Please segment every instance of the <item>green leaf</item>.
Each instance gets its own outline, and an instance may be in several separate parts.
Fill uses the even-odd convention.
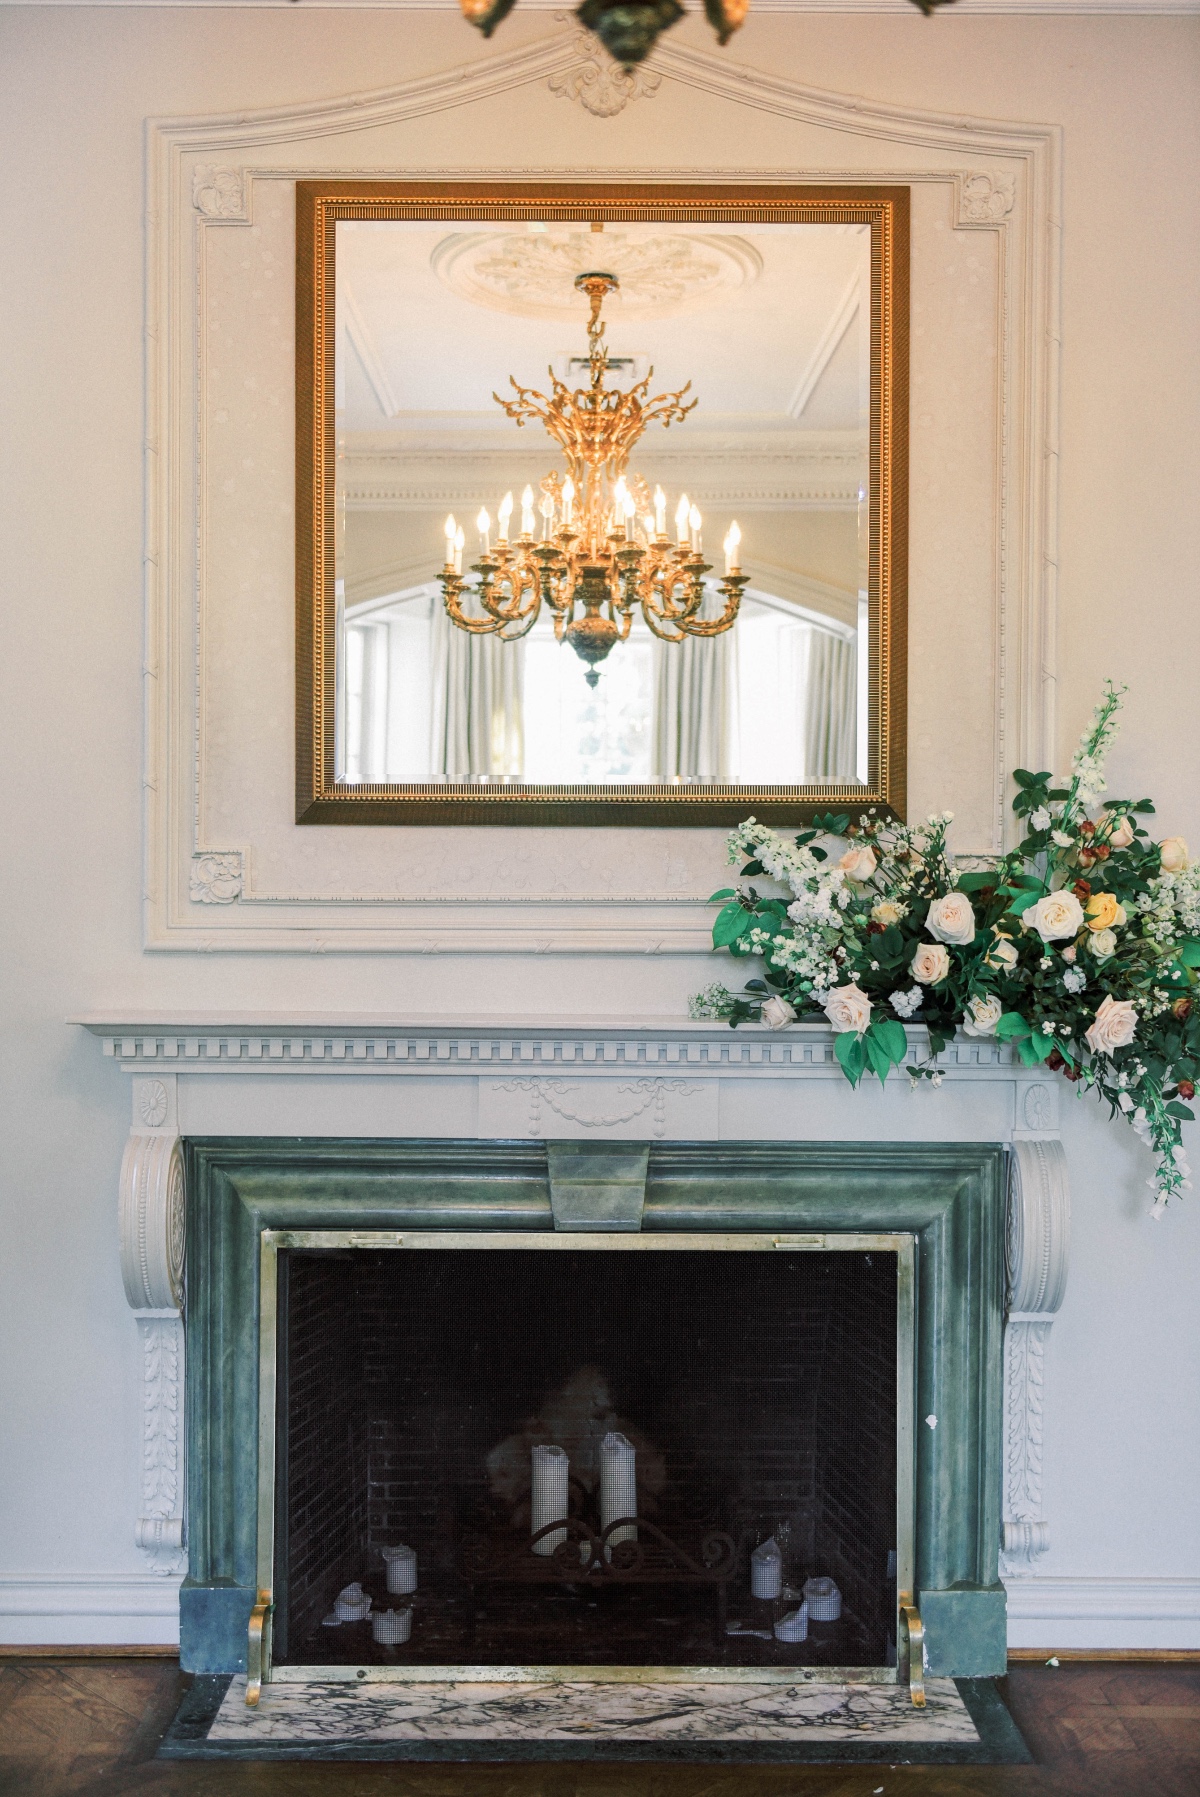
[[[736,896],[735,889],[729,888],[720,889],[712,894],[708,902],[715,902],[732,898]]]
[[[907,1052],[907,1039],[903,1026],[896,1020],[884,1017],[877,1017],[872,1023],[867,1034],[879,1041],[892,1062],[899,1064],[903,1061]]]
[[[1038,1065],[1044,1059],[1033,1046],[1032,1039],[1020,1039],[1015,1044],[1022,1063],[1027,1067],[1032,1067]]]
[[[998,1040],[1017,1040],[1030,1036],[1032,1032],[1029,1024],[1020,1013],[1003,1013],[996,1026],[995,1035]]]
[[[1030,1045],[1036,1054],[1038,1063],[1045,1061],[1057,1045],[1056,1038],[1034,1030],[1030,1039]]]
[[[892,1058],[874,1034],[869,1030],[863,1039],[867,1057],[872,1071],[878,1076],[881,1084],[885,1084],[892,1065]]]
[[[813,823],[818,832],[837,837],[844,836],[849,827],[850,819],[848,814],[841,813],[814,814]]]
[[[1177,1101],[1173,1100],[1165,1104],[1166,1114],[1181,1121],[1195,1121],[1194,1112],[1185,1105]]]
[[[741,905],[736,903],[725,906],[716,919],[713,928],[713,940],[714,948],[727,947],[736,941],[753,927],[756,920],[753,913],[747,910]]]
[[[846,1031],[835,1036],[834,1041],[835,1054],[852,1086],[856,1086],[864,1071],[866,1055],[862,1038],[850,1031]]]
[[[1185,967],[1200,968],[1200,939],[1192,938],[1182,943],[1179,947],[1177,957]]]
[[[997,887],[1000,877],[999,870],[989,872],[966,872],[959,875],[956,883],[957,889],[965,893],[969,893]]]
[[[1035,905],[1043,894],[1039,891],[1023,891],[1013,898],[1007,909],[1014,915],[1020,916]]]
[[[740,871],[741,877],[748,877],[762,874],[764,870],[761,862],[757,859],[753,859],[744,865]]]

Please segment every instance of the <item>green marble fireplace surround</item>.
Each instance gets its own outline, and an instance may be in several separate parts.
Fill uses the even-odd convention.
[[[1006,1661],[1005,1593],[998,1576],[1002,1501],[1002,1350],[1005,1298],[1005,1149],[974,1143],[695,1143],[595,1145],[441,1140],[190,1139],[184,1144],[188,1195],[186,1281],[188,1538],[189,1573],[181,1589],[181,1663],[190,1672],[244,1671],[256,1576],[260,1236],[265,1229],[551,1231],[562,1228],[661,1232],[907,1233],[915,1238],[915,1580],[930,1673],[972,1677],[1003,1673]]]

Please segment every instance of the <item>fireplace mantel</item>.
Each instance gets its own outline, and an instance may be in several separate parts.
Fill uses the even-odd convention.
[[[661,1018],[405,1018],[379,1013],[125,1012],[75,1017],[131,1076],[132,1119],[120,1177],[120,1236],[124,1284],[142,1336],[144,1372],[143,1495],[135,1535],[152,1568],[168,1576],[180,1574],[186,1561],[182,1451],[184,1140],[206,1137],[671,1142],[995,1142],[1009,1150],[1009,1307],[1005,1340],[1004,1545],[1006,1570],[1023,1571],[1049,1544],[1041,1502],[1046,1343],[1066,1286],[1070,1196],[1058,1125],[1058,1082],[1042,1069],[1025,1069],[1009,1048],[988,1039],[958,1039],[936,1058],[939,1090],[895,1072],[883,1089],[873,1080],[852,1091],[834,1057],[832,1032],[820,1025],[795,1025],[781,1031]],[[909,1028],[909,1065],[927,1062],[928,1042],[924,1029]]]

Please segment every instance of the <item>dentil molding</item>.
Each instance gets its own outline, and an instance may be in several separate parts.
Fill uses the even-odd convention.
[[[523,48],[372,93],[255,112],[150,122],[147,226],[146,944],[159,949],[563,954],[696,953],[707,947],[717,832],[642,833],[528,831],[496,868],[496,832],[459,830],[451,849],[428,830],[355,831],[367,839],[345,857],[330,835],[297,851],[289,803],[264,782],[231,781],[222,746],[237,739],[217,675],[218,591],[226,595],[235,549],[210,520],[223,491],[247,484],[213,462],[236,424],[212,395],[253,308],[230,272],[256,257],[255,293],[288,287],[286,212],[295,179],[405,174],[435,178],[588,179],[607,172],[659,182],[903,182],[935,199],[950,230],[993,235],[972,315],[992,409],[989,587],[983,612],[992,634],[971,665],[996,669],[994,687],[978,695],[987,757],[972,850],[993,852],[1002,844],[1007,767],[1044,764],[1054,741],[1061,145],[1057,127],[939,114],[821,90],[667,39],[636,77],[594,72],[574,26]],[[565,167],[432,166],[423,152],[422,126],[453,109],[463,142],[495,140],[479,105],[546,106],[545,122],[605,134],[614,108],[651,96],[667,127],[696,102],[785,121],[792,150],[770,167],[622,165],[616,136],[589,137]],[[914,487],[914,536],[961,531],[961,514],[919,516],[943,483]],[[258,528],[254,553],[270,563],[254,591],[269,591],[291,558]],[[275,360],[260,379],[287,384],[278,325],[257,324]],[[927,242],[914,236],[915,269],[942,244],[928,213]],[[565,95],[593,114],[574,127],[557,100]],[[273,442],[253,463],[282,466],[289,457]]]

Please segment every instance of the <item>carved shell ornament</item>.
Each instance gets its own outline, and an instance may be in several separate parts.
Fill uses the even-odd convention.
[[[684,16],[686,10],[679,0],[583,0],[574,13],[581,25],[598,37],[615,62],[627,68],[642,62],[654,47],[660,34]],[[704,13],[723,46],[746,19],[751,0],[704,0]],[[465,18],[489,37],[498,24],[511,12],[517,0],[459,0]],[[940,5],[953,4],[955,0],[911,0],[927,17]],[[612,116],[600,109],[588,107],[600,116]]]

